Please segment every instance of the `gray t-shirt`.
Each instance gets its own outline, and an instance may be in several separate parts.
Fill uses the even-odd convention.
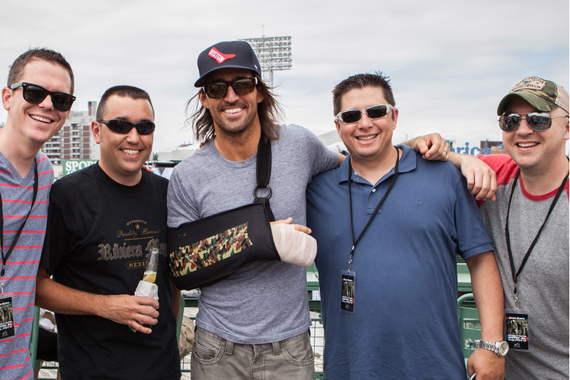
[[[506,379],[568,379],[569,353],[569,298],[568,294],[569,280],[569,219],[568,182],[517,280],[517,286],[520,309],[529,313],[529,351],[519,351],[511,350],[506,357]],[[505,309],[515,309],[514,294],[514,285],[506,246],[505,229],[507,211],[514,177],[518,168],[511,157],[483,156],[485,162],[496,171],[498,185],[495,202],[486,201],[479,209],[492,237],[497,263],[501,274],[505,298]],[[544,221],[553,200],[556,191],[540,196],[531,195],[524,190],[524,184],[518,179],[510,208],[509,223],[510,238],[515,267],[518,272],[526,253]]]
[[[227,278],[213,285],[201,289],[197,325],[230,341],[243,344],[259,344],[280,341],[300,334],[306,331],[310,325],[305,268],[281,262],[256,261],[247,265]],[[224,159],[211,141],[194,154],[175,167],[170,182],[168,194],[168,225],[175,228],[185,223],[253,202],[253,191],[256,185],[256,154],[244,161],[236,162]],[[306,208],[305,195],[306,187],[312,176],[337,166],[337,154],[325,147],[314,134],[299,126],[281,126],[278,140],[272,142],[272,171],[269,185],[272,189],[271,208],[277,220],[292,217],[293,223],[306,225]]]

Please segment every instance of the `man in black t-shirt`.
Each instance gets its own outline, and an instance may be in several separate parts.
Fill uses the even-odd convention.
[[[173,301],[179,306],[180,294],[171,284],[166,248],[167,230],[166,196],[168,181],[141,169],[152,150],[154,127],[154,111],[148,94],[140,89],[128,86],[116,86],[106,91],[101,100],[97,112],[97,119],[91,126],[96,142],[100,145],[101,157],[98,163],[65,177],[54,184],[51,192],[45,245],[38,273],[37,288],[37,304],[56,312],[59,337],[58,353],[62,378],[79,379],[131,379],[178,380],[180,376],[180,362],[176,338],[176,326]],[[151,248],[159,248],[159,267],[156,278],[159,300],[133,295],[143,273]]]

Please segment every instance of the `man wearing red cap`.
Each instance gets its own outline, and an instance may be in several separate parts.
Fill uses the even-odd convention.
[[[261,79],[261,67],[250,45],[244,41],[219,42],[203,51],[198,58],[200,77],[194,85],[199,88],[197,110],[193,118],[197,140],[206,141],[204,146],[174,169],[168,191],[168,224],[171,228],[253,202],[253,193],[256,181],[257,150],[261,138],[271,141],[272,166],[269,186],[272,192],[271,209],[277,219],[292,218],[298,229],[309,232],[305,225],[305,189],[312,176],[338,165],[339,156],[325,147],[314,134],[299,126],[278,126],[277,121],[280,107],[270,90]],[[305,268],[282,261],[258,260],[245,266],[225,279],[201,289],[191,372],[193,379],[241,379],[260,378],[283,379],[315,379],[314,362],[308,331],[311,322],[308,307]]]
[[[509,155],[489,155],[480,157],[497,173],[496,202],[484,202],[479,208],[491,234],[504,289],[507,340],[510,347],[506,360],[505,376],[509,379],[568,379],[569,373],[569,224],[568,181],[569,165],[565,150],[569,135],[569,97],[565,89],[551,81],[536,77],[528,77],[521,81],[503,98],[498,107],[499,125],[503,132],[503,145]],[[467,156],[451,154],[450,160],[458,165]]]

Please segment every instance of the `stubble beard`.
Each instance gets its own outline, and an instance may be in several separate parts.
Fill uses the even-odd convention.
[[[235,125],[231,125],[230,123],[226,123],[221,117],[218,123],[216,123],[219,130],[216,134],[222,133],[233,136],[236,136],[242,134],[248,130],[250,126],[252,126],[255,119],[258,114],[254,112],[250,114],[247,114],[243,121],[239,122],[239,124]]]

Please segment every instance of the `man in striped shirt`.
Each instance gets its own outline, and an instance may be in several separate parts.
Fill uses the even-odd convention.
[[[0,378],[4,380],[27,379],[33,376],[28,348],[34,316],[36,275],[44,240],[49,194],[54,175],[50,161],[40,150],[44,143],[57,133],[64,123],[74,100],[74,77],[71,67],[62,55],[50,49],[30,49],[18,57],[11,66],[6,87],[2,88],[2,104],[9,113],[4,127],[0,129],[0,180],[1,208],[3,217],[0,261]]]

